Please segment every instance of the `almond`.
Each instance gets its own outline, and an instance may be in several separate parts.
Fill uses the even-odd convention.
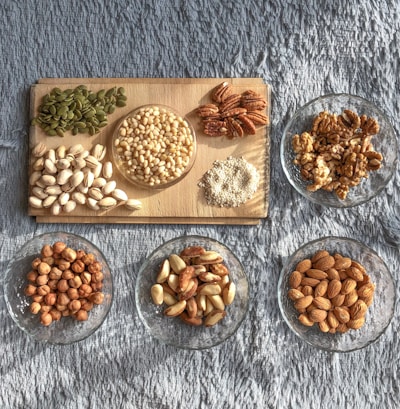
[[[317,251],[311,259],[312,263],[314,263],[320,259],[322,258],[330,255],[328,251],[326,250],[319,250],[321,251]]]
[[[327,294],[328,298],[331,299],[333,298],[340,293],[342,285],[340,281],[335,279],[333,280],[331,280],[328,285]]]
[[[301,281],[301,285],[305,286],[309,286],[313,287],[317,286],[320,282],[320,280],[313,278],[307,277],[303,277]]]
[[[334,268],[338,270],[350,268],[352,262],[350,258],[346,257],[340,257],[336,259],[335,260]]]
[[[352,260],[351,265],[351,266],[356,268],[362,272],[364,275],[366,272],[366,270],[364,266],[356,261]]]
[[[370,297],[374,293],[375,287],[372,283],[367,283],[359,288],[358,291],[358,296],[363,299],[366,298]]]
[[[301,281],[303,277],[303,274],[296,270],[292,272],[289,278],[289,284],[290,288],[298,288],[300,285]]]
[[[347,322],[347,327],[355,330],[359,329],[364,325],[365,321],[365,317],[363,317],[356,319],[352,319]]]
[[[324,333],[328,333],[330,329],[330,327],[327,322],[326,319],[318,323],[319,329]]]
[[[343,305],[344,300],[346,296],[344,294],[340,294],[340,293],[334,297],[330,299],[333,306],[338,307]]]
[[[304,295],[305,296],[309,295],[313,295],[314,292],[313,287],[312,287],[308,285],[304,285],[306,286],[301,287],[301,291]]]
[[[315,297],[312,302],[318,309],[329,311],[330,310],[332,306],[331,301],[327,298],[320,296],[316,297]]]
[[[323,321],[327,318],[327,311],[323,310],[316,308],[318,309],[314,309],[308,313],[310,320],[313,320],[311,321],[319,323]]]
[[[327,292],[329,282],[327,281],[329,280],[322,280],[315,288],[314,292],[314,296],[317,297],[321,296],[325,296]]]
[[[367,304],[362,300],[358,300],[351,306],[350,311],[350,315],[352,320],[356,320],[365,316],[366,313],[368,308]]]
[[[357,286],[357,281],[351,278],[346,278],[342,283],[341,293],[346,295],[353,291]]]
[[[345,323],[340,323],[336,329],[338,333],[339,332],[342,333],[342,334],[348,332],[349,329]]]
[[[327,273],[321,270],[315,269],[310,269],[305,272],[306,276],[320,280],[327,278]]]
[[[295,271],[296,270],[301,273],[303,273],[312,267],[312,263],[310,259],[305,259],[301,261],[296,265]]]
[[[349,294],[345,295],[345,297],[342,305],[348,307],[352,306],[358,299],[358,294],[356,290],[352,290]]]
[[[339,322],[346,324],[350,319],[350,314],[348,310],[342,307],[335,307],[333,311],[334,311],[334,313]]]
[[[331,328],[337,328],[339,324],[339,322],[334,313],[332,312],[334,311],[329,311],[327,316],[327,320],[328,324]]]
[[[294,288],[291,288],[288,292],[288,296],[291,300],[295,301],[299,299],[304,297],[304,294],[300,291]]]
[[[310,327],[314,325],[314,322],[309,318],[308,314],[303,313],[298,316],[298,320],[304,325]]]
[[[335,260],[332,256],[328,255],[319,259],[314,263],[313,267],[316,269],[322,270],[325,271],[331,268],[335,265]]]
[[[362,281],[364,277],[362,271],[357,268],[358,267],[351,267],[345,270],[346,273],[348,277],[352,278],[356,281]]]
[[[304,309],[311,305],[311,304],[313,301],[313,297],[310,295],[306,296],[305,296],[297,300],[294,304],[294,305],[297,310],[302,309]]]
[[[335,279],[340,280],[340,276],[338,270],[334,268],[331,268],[327,270],[326,269],[327,277],[329,280],[333,280]]]

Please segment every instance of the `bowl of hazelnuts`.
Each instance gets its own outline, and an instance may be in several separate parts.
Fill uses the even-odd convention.
[[[68,344],[82,340],[95,332],[105,320],[111,306],[113,295],[113,285],[110,269],[103,254],[95,245],[84,238],[74,234],[63,232],[54,232],[40,235],[35,237],[22,246],[15,254],[9,263],[5,274],[4,285],[4,292],[6,304],[11,316],[18,326],[35,340],[56,344]]]

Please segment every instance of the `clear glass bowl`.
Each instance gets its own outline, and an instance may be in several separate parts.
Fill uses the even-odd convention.
[[[95,332],[104,321],[111,307],[113,295],[113,285],[110,269],[104,256],[96,246],[82,237],[71,233],[61,232],[52,232],[37,236],[25,243],[15,254],[10,261],[5,273],[4,286],[5,300],[9,313],[20,329],[36,340],[53,344],[70,344],[82,340]],[[102,264],[104,277],[102,291],[105,295],[103,303],[95,306],[88,314],[88,321],[78,321],[71,317],[64,317],[46,327],[41,324],[39,315],[32,314],[29,309],[31,299],[23,293],[28,282],[26,276],[31,269],[31,262],[39,255],[42,248],[45,244],[52,244],[58,241],[62,241],[75,250],[81,249],[88,253],[93,253],[96,259]]]
[[[138,187],[158,190],[167,188],[181,181],[189,172],[192,168],[196,159],[197,145],[195,130],[187,118],[178,113],[174,108],[160,104],[147,104],[139,107],[132,111],[121,119],[118,123],[114,132],[112,140],[112,156],[114,164],[122,176],[130,183]],[[154,107],[158,107],[160,112],[159,118],[164,113],[171,114],[184,121],[186,126],[182,127],[180,123],[179,128],[180,135],[183,135],[182,128],[188,129],[190,131],[193,150],[189,159],[185,166],[178,166],[179,154],[175,155],[174,149],[168,149],[165,152],[161,151],[170,145],[171,138],[167,136],[158,136],[152,131],[153,136],[149,137],[156,148],[147,149],[144,140],[143,133],[148,131],[141,129],[139,135],[136,136],[134,130],[132,133],[132,138],[139,138],[138,143],[141,149],[137,145],[133,148],[133,143],[129,143],[125,135],[121,138],[125,138],[124,144],[128,142],[129,149],[125,150],[117,141],[121,142],[120,130],[126,120],[135,117],[142,112],[153,109]],[[135,173],[140,171],[145,173],[145,167],[152,168],[160,166],[164,166],[169,177],[167,181],[162,181],[154,184],[149,180],[149,176],[145,176],[145,180],[139,179]],[[149,166],[143,162],[148,160],[147,152],[151,152],[153,159],[153,165]],[[138,170],[132,171],[132,166],[129,160],[135,160],[139,163]],[[180,173],[176,175],[171,171],[174,161]],[[157,174],[157,170],[151,170],[152,174]],[[159,165],[158,161],[167,163]],[[126,150],[131,152],[126,155]],[[139,154],[135,159],[135,153]],[[181,143],[182,142],[178,142],[178,147]],[[126,156],[132,154],[132,156]]]
[[[360,97],[347,94],[330,94],[315,99],[300,108],[293,116],[287,124],[283,132],[280,149],[280,156],[283,169],[290,183],[299,193],[312,202],[325,206],[341,208],[350,207],[364,203],[376,196],[384,189],[392,177],[396,169],[398,148],[396,134],[387,116],[380,109],[370,102]],[[299,134],[311,128],[314,117],[324,110],[332,113],[341,114],[345,108],[355,111],[359,116],[364,114],[377,120],[380,126],[380,132],[371,139],[376,151],[382,153],[383,157],[382,167],[378,170],[369,172],[369,177],[363,180],[358,186],[350,188],[350,192],[344,200],[339,199],[334,192],[328,192],[321,189],[315,192],[307,191],[307,185],[311,184],[300,176],[300,168],[293,163],[295,153],[292,147],[292,139],[295,134]]]
[[[394,313],[396,293],[394,281],[388,268],[385,263],[374,250],[353,239],[340,237],[325,237],[308,243],[299,248],[295,253],[288,258],[281,272],[278,285],[278,301],[281,312],[290,329],[301,339],[314,347],[333,352],[348,352],[360,349],[367,346],[377,340],[383,333],[390,323]],[[294,307],[293,302],[287,295],[289,288],[289,277],[299,261],[310,257],[318,251],[325,249],[332,254],[337,253],[347,256],[360,263],[366,268],[371,280],[376,285],[373,303],[368,309],[364,326],[357,330],[350,330],[344,334],[339,333],[333,334],[321,332],[317,326],[307,327],[300,323],[298,319],[298,313]]]
[[[149,256],[141,267],[137,279],[135,293],[137,310],[142,321],[150,334],[160,341],[176,347],[195,350],[205,349],[218,345],[234,334],[241,324],[247,313],[249,304],[249,285],[247,277],[242,265],[235,255],[224,245],[214,239],[198,236],[184,236],[170,240],[159,247]],[[236,295],[232,304],[226,307],[227,314],[224,319],[212,327],[199,326],[195,327],[184,323],[177,317],[166,317],[163,313],[165,305],[157,306],[152,302],[150,291],[151,287],[156,281],[156,277],[163,260],[173,253],[179,252],[184,248],[192,245],[200,245],[207,249],[216,251],[223,256],[224,262],[230,271],[230,276],[236,287]]]

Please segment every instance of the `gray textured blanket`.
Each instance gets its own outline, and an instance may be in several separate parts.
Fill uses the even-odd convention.
[[[292,334],[278,311],[276,291],[279,273],[285,258],[304,242],[329,234],[356,238],[375,249],[388,264],[395,278],[398,292],[400,225],[398,200],[400,192],[399,172],[379,197],[366,204],[346,210],[325,208],[309,203],[292,189],[285,178],[279,160],[279,144],[283,127],[298,106],[317,96],[332,92],[354,93],[373,101],[385,111],[398,134],[400,109],[399,88],[400,3],[394,0],[328,1],[207,1],[162,0],[158,1],[98,0],[81,1],[1,0],[0,5],[0,162],[1,202],[0,265],[3,272],[13,253],[28,239],[40,233],[62,229],[80,234],[100,245],[113,268],[116,289],[113,307],[104,325],[91,337],[77,344],[62,347],[42,345],[29,339],[13,322],[0,295],[0,409],[61,408],[228,408],[397,408],[400,404],[400,310],[397,305],[392,324],[376,343],[360,351],[347,354],[325,353],[309,347]],[[271,192],[269,217],[258,226],[70,225],[39,225],[26,215],[29,87],[41,77],[261,77],[273,87],[271,147]],[[246,267],[251,283],[251,304],[247,318],[234,337],[216,348],[200,352],[190,352],[163,345],[148,336],[135,310],[133,290],[137,271],[147,254],[164,241],[182,234],[199,234],[219,239],[233,249]]]

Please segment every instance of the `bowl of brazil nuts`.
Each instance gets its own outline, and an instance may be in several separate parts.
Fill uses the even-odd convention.
[[[246,316],[249,304],[249,283],[242,265],[236,256],[226,246],[214,239],[195,235],[175,238],[164,243],[150,254],[141,267],[137,277],[135,293],[137,309],[143,323],[152,336],[164,343],[180,348],[196,350],[209,348],[218,345],[234,334]]]
[[[383,333],[390,323],[394,313],[396,292],[394,282],[390,272],[385,263],[375,251],[363,244],[353,239],[341,237],[326,237],[309,242],[304,245],[288,258],[281,272],[278,285],[278,300],[281,312],[290,329],[300,338],[309,344],[320,349],[335,352],[349,352],[363,348],[376,341]]]
[[[55,344],[69,344],[82,340],[95,332],[103,323],[111,307],[113,295],[113,286],[111,272],[104,255],[95,245],[84,238],[71,233],[61,232],[53,232],[36,236],[23,245],[15,254],[9,262],[4,279],[4,292],[6,304],[11,317],[22,330],[35,340]]]
[[[194,129],[188,120],[182,116],[172,108],[164,105],[145,105],[137,108],[121,119],[117,126],[113,136],[112,150],[114,163],[121,174],[131,183],[140,187],[154,189],[164,189],[177,183],[185,177],[193,166],[196,156],[196,137]]]
[[[350,207],[364,203],[378,195],[387,185],[395,172],[397,161],[397,137],[387,115],[372,103],[360,97],[347,94],[330,94],[312,100],[296,111],[284,129],[280,148],[281,164],[290,183],[299,193],[312,202],[326,206],[340,208]]]

